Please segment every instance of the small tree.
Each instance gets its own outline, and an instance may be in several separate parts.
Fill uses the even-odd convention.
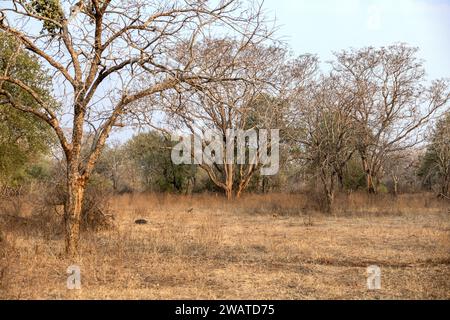
[[[171,159],[171,151],[174,144],[169,138],[157,132],[150,132],[148,133],[141,133],[133,137],[124,147],[130,159],[138,169],[145,189],[149,191],[168,192],[176,192],[181,193],[186,192],[189,184],[195,177],[196,170],[194,166],[190,165],[175,165]]]
[[[117,142],[107,145],[102,153],[101,157],[99,159],[95,169],[95,172],[105,177],[111,182],[112,188],[114,192],[121,192],[123,187],[122,182],[125,174],[124,171],[124,167],[126,166],[127,158],[126,152],[121,144]]]

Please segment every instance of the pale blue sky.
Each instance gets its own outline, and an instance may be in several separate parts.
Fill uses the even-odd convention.
[[[450,0],[265,0],[265,6],[268,16],[276,16],[279,27],[278,36],[283,38],[297,54],[306,53],[318,54],[322,61],[331,60],[332,52],[353,47],[357,48],[367,46],[385,46],[398,42],[404,42],[421,49],[420,57],[426,60],[426,68],[430,78],[450,77]]]

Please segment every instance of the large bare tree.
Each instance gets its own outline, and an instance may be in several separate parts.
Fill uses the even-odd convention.
[[[267,30],[262,15],[260,3],[231,0],[203,1],[175,0],[130,0],[124,1],[100,0],[63,1],[57,0],[13,0],[2,2],[0,13],[0,30],[17,42],[17,51],[24,50],[33,54],[52,73],[56,97],[62,106],[62,113],[56,113],[44,98],[29,85],[14,76],[14,58],[9,59],[10,65],[0,77],[0,95],[3,105],[32,114],[49,125],[57,135],[64,154],[67,166],[67,201],[65,205],[66,249],[70,256],[75,257],[79,254],[80,220],[86,186],[107,139],[114,127],[122,124],[122,119],[128,114],[136,111],[136,102],[150,96],[155,97],[166,91],[201,87],[208,84],[234,80],[198,67],[195,46],[213,35],[238,38],[242,48],[267,37]],[[25,105],[15,99],[5,88],[4,83],[12,84],[32,97],[38,106],[37,108]],[[94,135],[90,149],[86,154],[80,152],[83,139],[88,133]],[[177,59],[182,54],[183,60]]]
[[[298,157],[308,170],[320,179],[323,188],[325,211],[333,214],[333,206],[338,179],[342,176],[342,172],[354,153],[356,137],[353,130],[354,126],[354,120],[352,116],[353,99],[340,90],[339,84],[342,79],[332,76],[321,76],[309,86],[307,92],[299,92],[300,96],[294,95],[292,101],[296,120],[293,125],[294,133],[291,137],[298,147]]]
[[[376,193],[384,163],[389,154],[393,154],[409,148],[424,140],[422,138],[424,126],[450,99],[450,92],[447,80],[437,80],[428,85],[422,61],[417,58],[418,49],[401,44],[376,49],[371,47],[358,50],[344,51],[336,54],[337,61],[333,63],[333,72],[345,79],[341,90],[354,98],[354,107],[353,114],[357,124],[355,130],[358,137],[358,150],[366,176],[368,193]]]
[[[230,130],[238,131],[279,129],[276,123],[277,115],[280,120],[282,104],[275,98],[277,78],[283,67],[286,51],[278,46],[266,46],[262,43],[244,44],[233,39],[224,39],[218,40],[212,39],[201,44],[193,49],[198,51],[197,56],[204,57],[196,63],[198,68],[226,79],[235,79],[234,82],[209,83],[193,90],[188,90],[171,95],[165,95],[162,104],[169,110],[168,119],[173,130],[188,133],[201,139],[201,149],[206,148],[211,141],[202,138],[208,130],[223,137],[223,149],[215,155],[215,161],[198,161],[201,168],[205,170],[213,183],[225,193],[229,200],[234,196],[240,197],[257,171],[264,165],[260,149],[256,147],[262,141],[256,141],[252,148],[254,152],[244,151],[249,155],[244,164],[234,155],[234,143],[239,137],[230,138]],[[233,153],[231,157],[227,150]]]

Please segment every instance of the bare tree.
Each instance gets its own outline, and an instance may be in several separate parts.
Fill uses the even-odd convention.
[[[424,126],[450,99],[450,93],[447,80],[436,80],[428,87],[422,63],[416,56],[418,49],[399,44],[385,48],[375,49],[370,47],[359,50],[344,51],[336,54],[337,60],[333,65],[333,72],[339,75],[345,79],[342,90],[353,96],[355,102],[353,114],[357,122],[358,150],[367,179],[367,189],[369,193],[376,193],[385,159],[390,154],[405,150],[420,142]]]
[[[354,120],[351,113],[353,100],[340,90],[339,84],[341,79],[332,76],[326,77],[321,76],[316,82],[312,83],[307,96],[303,93],[301,98],[295,104],[297,121],[294,125],[295,129],[295,135],[293,139],[298,145],[298,156],[311,171],[319,177],[323,187],[325,199],[325,211],[332,214],[337,181],[355,151]]]
[[[126,1],[98,0],[65,1],[53,0],[10,0],[0,8],[0,30],[15,39],[18,50],[25,50],[35,55],[40,62],[52,72],[56,95],[62,106],[61,113],[55,112],[42,97],[25,82],[14,77],[14,59],[10,59],[10,65],[0,77],[0,95],[2,104],[33,115],[45,122],[55,131],[65,156],[67,167],[67,183],[68,195],[65,207],[66,237],[66,251],[72,258],[79,255],[80,218],[86,186],[107,139],[114,127],[122,124],[122,118],[135,111],[136,102],[147,97],[155,97],[168,90],[181,90],[187,87],[200,88],[208,83],[234,80],[196,67],[196,45],[211,34],[241,38],[244,46],[267,36],[267,30],[263,19],[260,5],[248,2],[248,7],[238,0],[198,1],[179,0],[153,1],[130,0]],[[4,87],[4,83],[11,83],[31,96],[40,107],[35,108],[19,103]],[[81,151],[81,144],[87,132],[95,135],[89,152],[84,157]],[[182,55],[187,58],[182,61],[173,57]],[[71,128],[69,135],[64,129],[65,125]]]
[[[439,195],[442,197],[450,198],[450,114],[448,111],[437,123],[433,130],[427,152],[425,155],[422,165],[422,174],[428,179],[434,180],[439,187]]]
[[[208,130],[223,137],[223,147],[227,146],[229,150],[234,151],[234,141],[240,137],[229,139],[231,130],[248,130],[275,129],[276,115],[281,115],[281,106],[274,97],[276,85],[276,75],[280,72],[284,59],[285,51],[277,47],[267,47],[261,43],[255,44],[244,43],[230,39],[221,40],[211,39],[194,48],[198,52],[196,56],[203,57],[201,61],[197,61],[198,69],[205,69],[207,73],[218,74],[222,78],[237,79],[233,82],[210,83],[194,90],[188,90],[171,95],[166,95],[161,103],[170,111],[168,119],[173,129],[202,138]],[[199,166],[205,170],[213,183],[225,192],[228,200],[235,196],[240,197],[248,185],[251,179],[263,164],[258,147],[254,153],[249,152],[249,159],[244,163],[238,163],[234,153],[232,157],[224,150],[217,152],[215,161],[199,161]],[[202,149],[207,146],[211,139],[202,139],[201,144]]]
[[[409,183],[410,185],[414,184],[414,180],[417,176],[416,171],[417,160],[419,159],[418,153],[417,155],[418,149],[416,148],[405,150],[401,150],[397,152],[388,155],[384,162],[383,170],[383,174],[390,178],[392,186],[392,193],[395,197],[398,196],[401,191],[401,186],[404,186]]]

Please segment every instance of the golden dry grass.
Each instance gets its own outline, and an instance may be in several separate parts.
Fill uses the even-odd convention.
[[[112,204],[116,214],[115,229],[98,233],[83,233],[82,256],[79,263],[82,273],[82,291],[70,291],[66,289],[66,269],[71,263],[64,258],[62,237],[48,230],[44,232],[30,232],[25,220],[23,228],[4,228],[3,264],[5,270],[0,287],[0,298],[9,299],[398,299],[450,299],[450,214],[448,204],[438,201],[427,195],[409,195],[395,199],[388,196],[374,198],[358,194],[337,199],[338,209],[335,216],[327,216],[316,212],[308,197],[297,195],[250,195],[238,201],[230,203],[218,197],[203,195],[189,197],[166,195],[140,195],[115,197]],[[366,286],[366,267],[375,264],[382,268],[382,291],[369,291]],[[143,218],[149,221],[148,225],[135,225],[134,220]]]

